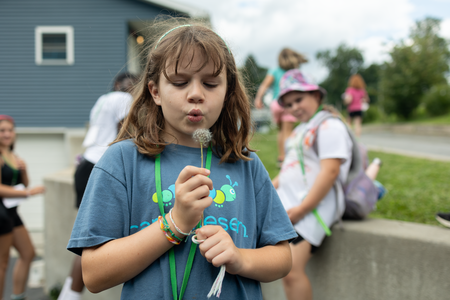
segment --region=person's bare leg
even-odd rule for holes
[[[13,228],[13,244],[14,248],[18,251],[19,257],[16,262],[13,272],[13,294],[19,295],[25,292],[26,286],[28,279],[29,272],[31,264],[35,256],[35,251],[28,232],[24,225]]]
[[[375,180],[377,176],[380,169],[381,161],[379,158],[375,158],[373,162],[369,165],[365,171],[365,173],[370,179]]]
[[[71,287],[72,291],[79,292],[80,294],[83,290],[85,285],[82,277],[81,260],[81,256],[77,255],[74,259],[72,267],[71,275],[72,279],[72,283]]]
[[[4,292],[4,284],[6,279],[6,275],[8,267],[9,257],[10,247],[12,246],[13,240],[13,233],[10,233],[6,234],[0,235],[0,298],[1,300]]]
[[[352,126],[352,120],[350,116],[348,115],[346,118],[348,126],[351,128]]]
[[[356,137],[360,137],[361,136],[362,126],[362,118],[358,116],[357,116],[353,118],[354,128],[355,133]]]
[[[281,124],[280,123],[278,127],[277,138],[277,143],[278,155],[277,160],[280,162],[284,160],[284,149],[283,140],[283,136],[281,128]]]
[[[285,292],[288,300],[312,300],[312,289],[311,284],[305,272],[305,268],[307,263],[312,256],[310,252],[311,250],[311,245],[307,241],[303,240],[303,241],[295,245],[291,245],[292,257],[293,261],[292,268],[290,272],[287,276],[282,279]]]

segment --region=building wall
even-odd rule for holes
[[[12,115],[16,120],[18,127],[83,127],[88,120],[89,112],[98,97],[111,90],[113,79],[119,72],[127,69],[127,52],[128,22],[134,20],[151,20],[161,12],[161,8],[136,0],[47,0],[43,1],[27,0],[1,0],[0,5],[0,87],[2,91],[0,98],[0,113]],[[75,63],[70,66],[38,66],[35,62],[35,26],[72,26],[74,30],[74,41]],[[164,9],[163,13],[169,13]]]
[[[58,129],[51,130],[35,129],[18,129],[17,141],[15,145],[15,151],[19,157],[26,161],[30,182],[30,186],[43,185],[43,177],[74,165],[75,156],[83,151],[81,145],[85,130],[83,129],[76,130]],[[30,198],[19,206],[19,212],[25,224],[30,232],[35,233],[41,233],[44,225],[44,195],[37,195]],[[75,199],[71,199],[71,202],[74,207]],[[34,132],[39,130],[39,133]]]

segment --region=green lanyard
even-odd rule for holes
[[[169,251],[169,261],[171,281],[172,290],[173,298],[175,300],[182,299],[187,286],[197,246],[195,243],[191,243],[191,245],[185,269],[179,298],[178,297],[177,286],[176,269],[175,256],[173,246]],[[161,182],[161,171],[160,154],[157,154],[155,162],[155,182],[157,193],[158,204],[161,215],[165,216],[163,205],[162,189]],[[208,147],[206,159],[206,167],[209,171],[211,167],[212,152],[211,147]],[[196,229],[201,227],[201,221],[196,225]]]
[[[305,167],[304,161],[303,146],[304,138],[306,134],[307,130],[305,130],[302,135],[301,140],[299,144],[297,144],[297,149],[298,157],[305,184],[307,186]],[[327,236],[331,236],[331,231],[327,225],[325,223],[318,213],[316,208],[315,207],[312,211],[313,214],[316,218],[324,230]],[[311,119],[315,117],[323,108],[321,104]]]
[[[16,185],[18,177],[19,170],[14,167],[13,166],[2,154],[1,156],[2,158],[7,165],[11,168],[13,173],[13,177],[11,182],[11,186],[12,186]]]

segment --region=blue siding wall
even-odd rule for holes
[[[126,70],[127,52],[128,20],[151,20],[161,12],[161,8],[134,0],[0,0],[0,114],[8,114],[14,117],[19,127],[83,127],[88,120],[90,109],[100,95],[111,90],[113,79],[120,71]],[[35,26],[74,26],[75,63],[70,66],[38,66],[35,62]],[[166,9],[162,13],[168,13]]]

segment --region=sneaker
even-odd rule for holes
[[[378,158],[374,158],[372,162],[373,163],[377,164],[381,167],[382,166],[382,162],[380,158],[376,157]]]
[[[386,188],[379,182],[379,181],[375,180],[373,182],[376,187],[377,187],[378,193],[378,197],[377,199],[378,201],[382,199],[380,198],[383,198],[387,192]]]
[[[450,213],[437,213],[436,216],[436,220],[444,226],[449,227],[450,229]]]

